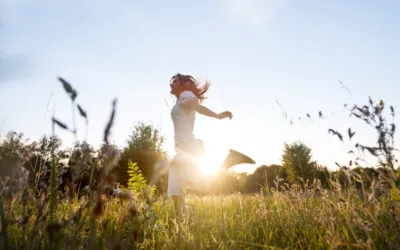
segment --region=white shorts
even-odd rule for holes
[[[199,139],[195,139],[182,143],[175,147],[176,153],[170,164],[168,180],[168,194],[169,196],[182,194],[182,189],[188,186],[194,187],[200,185],[204,181],[200,177],[201,173],[198,162],[205,152],[204,147],[203,141]]]

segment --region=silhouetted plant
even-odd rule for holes
[[[311,149],[301,142],[294,142],[296,143],[289,144],[285,143],[284,151],[282,157],[282,166],[287,169],[289,181],[292,183],[298,183],[300,182],[299,178],[302,178],[304,181],[308,179],[311,183],[313,180],[314,174],[313,174],[316,168],[316,162],[312,160]]]
[[[346,166],[336,163],[340,168],[346,171],[350,171],[349,167],[352,167],[353,163],[358,167],[360,161],[367,163],[364,157],[356,153],[359,152],[363,153],[366,151],[372,156],[376,158],[378,162],[377,171],[382,174],[389,183],[399,185],[400,173],[396,174],[396,165],[398,169],[398,161],[395,156],[394,152],[398,151],[394,145],[395,143],[394,136],[396,129],[394,122],[394,118],[395,114],[394,109],[391,105],[390,110],[391,121],[386,118],[384,112],[386,107],[382,99],[376,103],[369,97],[368,105],[355,105],[350,111],[350,115],[365,122],[368,125],[376,131],[377,135],[377,146],[367,146],[359,142],[354,144],[354,148],[349,151],[349,154],[353,154],[356,158]],[[352,142],[354,135],[355,137],[356,132],[349,128],[347,132],[349,141]],[[335,132],[338,136],[343,137],[338,131]],[[366,178],[370,178],[370,175],[366,175]],[[334,131],[333,129],[329,129],[329,132]]]

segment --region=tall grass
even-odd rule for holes
[[[399,204],[387,197],[380,197],[375,200],[361,198],[356,189],[350,189],[344,194],[339,188],[333,191],[321,190],[317,184],[313,189],[303,191],[294,185],[282,192],[272,191],[267,194],[244,195],[238,194],[220,196],[188,196],[188,203],[192,209],[181,219],[175,217],[172,204],[164,198],[147,199],[143,196],[132,200],[102,197],[103,205],[101,213],[97,213],[97,204],[83,198],[73,205],[67,201],[60,202],[55,215],[58,223],[52,223],[46,218],[48,211],[43,205],[45,198],[39,199],[30,198],[25,208],[21,203],[21,195],[16,195],[4,205],[8,220],[7,228],[9,245],[22,249],[65,249],[70,247],[88,249],[228,249],[246,248],[289,249],[341,249],[345,248],[378,249],[400,249],[400,217]],[[25,234],[21,229],[26,228]]]

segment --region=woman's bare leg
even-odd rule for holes
[[[182,216],[185,210],[185,201],[183,195],[173,195],[172,198],[173,198],[174,206],[176,214],[180,217]]]

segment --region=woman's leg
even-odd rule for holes
[[[170,165],[168,181],[168,195],[172,198],[174,205],[175,214],[179,216],[180,217],[184,213],[185,205],[185,200],[183,196],[182,189],[181,170],[182,164],[183,163],[178,160],[179,156],[177,154],[172,160]]]
[[[186,205],[184,197],[182,192],[183,186],[196,184],[199,181],[195,173],[197,169],[196,160],[196,156],[204,154],[204,147],[201,140],[195,141],[189,141],[187,145],[183,145],[184,150],[178,148],[177,152],[178,152],[172,160],[170,165],[169,178],[169,192],[172,197],[174,204],[175,212],[179,217],[183,215],[186,211]]]
[[[180,217],[184,214],[185,210],[185,200],[183,196],[184,195],[173,195],[172,197],[173,199],[175,211],[176,214]]]

